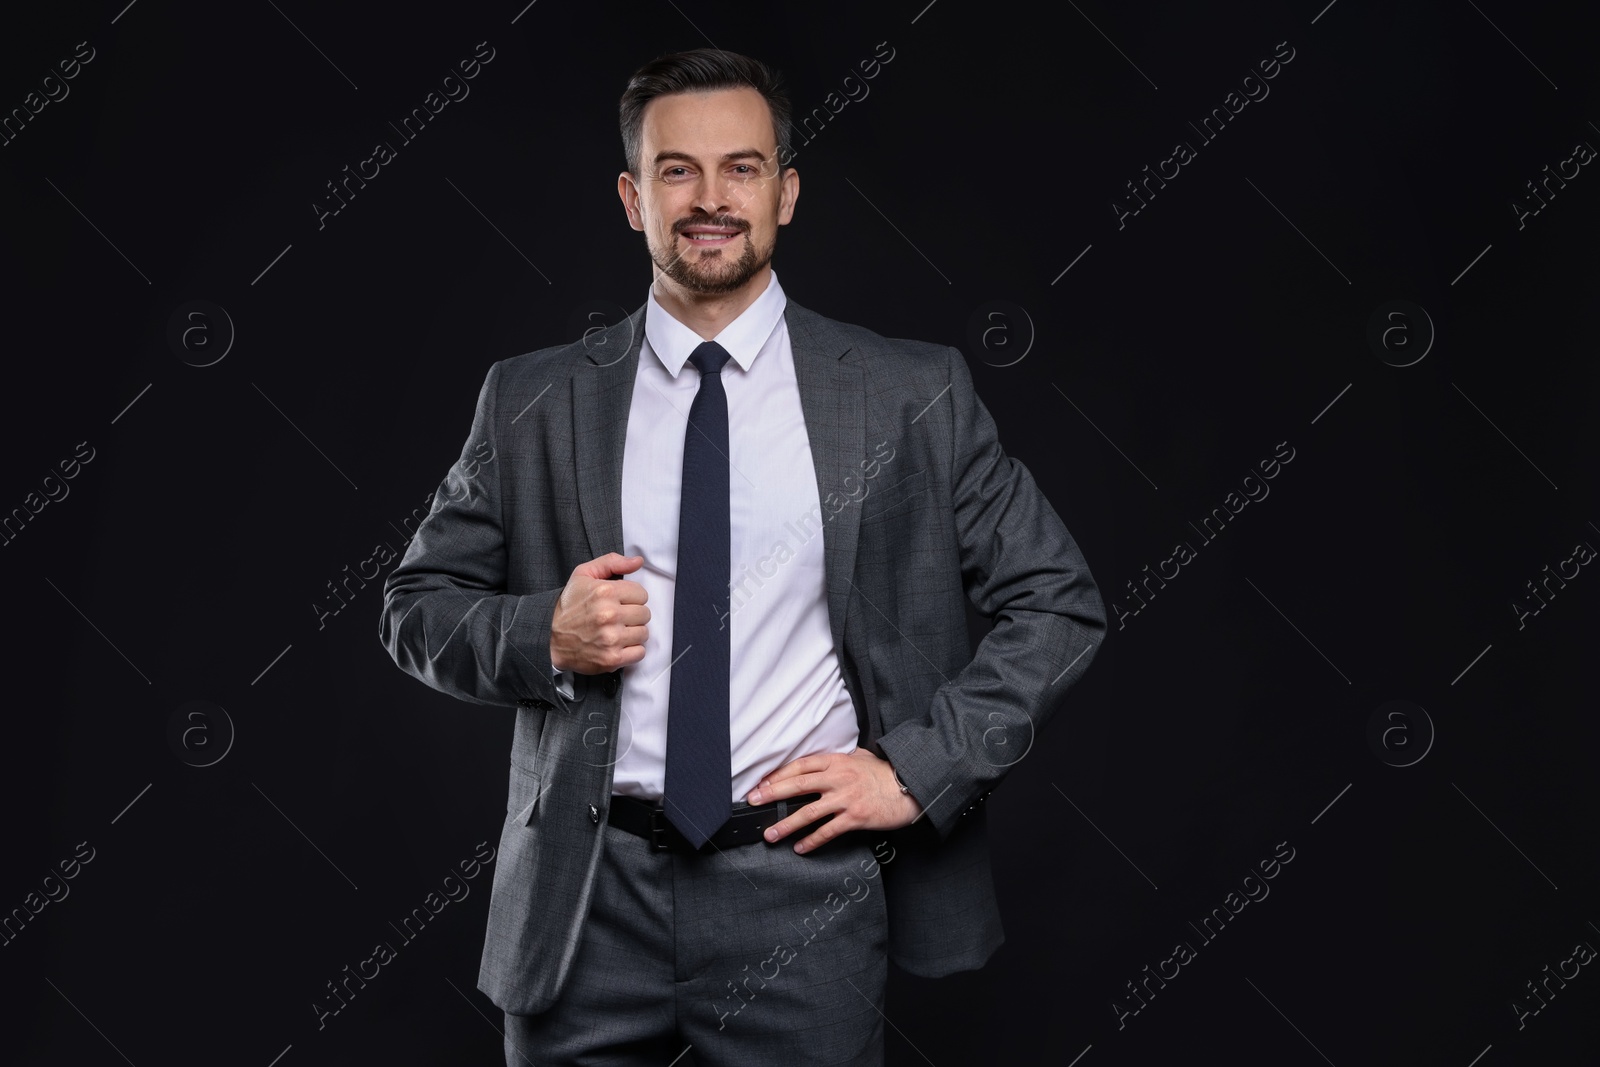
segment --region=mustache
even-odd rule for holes
[[[749,224],[743,220],[727,216],[696,216],[675,222],[672,229],[675,234],[681,235],[686,228],[693,226],[709,226],[734,229],[740,232],[748,232]]]

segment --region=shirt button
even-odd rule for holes
[[[598,824],[600,820],[600,816],[598,808],[594,804],[590,804],[588,807],[591,823]]]

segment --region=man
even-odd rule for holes
[[[778,227],[792,221],[800,181],[788,159],[788,105],[770,69],[739,54],[703,49],[660,57],[633,75],[620,107],[627,166],[617,185],[630,226],[643,232],[655,269],[646,304],[626,320],[577,342],[503,360],[490,368],[461,458],[386,585],[380,637],[400,667],[434,688],[474,704],[517,705],[507,801],[478,986],[505,1012],[507,1063],[881,1064],[887,959],[927,977],[981,967],[1002,941],[980,801],[1030,747],[1036,730],[1090,662],[1106,627],[1103,604],[1078,547],[1023,465],[1005,455],[959,351],[834,322],[787,301],[770,266]],[[966,602],[996,622],[973,656],[966,627]]]

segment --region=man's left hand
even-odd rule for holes
[[[921,806],[910,793],[902,793],[890,764],[867,749],[859,747],[849,753],[831,753],[803,756],[769,773],[747,797],[748,803],[759,804],[807,793],[822,793],[820,798],[796,810],[764,832],[767,841],[775,841],[832,813],[834,817],[794,845],[795,852],[804,853],[852,829],[896,829],[912,823],[922,812]]]

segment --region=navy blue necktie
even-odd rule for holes
[[[729,430],[727,399],[719,373],[731,355],[714,341],[700,344],[689,360],[700,373],[700,383],[690,409],[684,447],[675,593],[664,800],[667,817],[696,848],[701,847],[731,815],[730,670],[729,588],[731,552]]]

